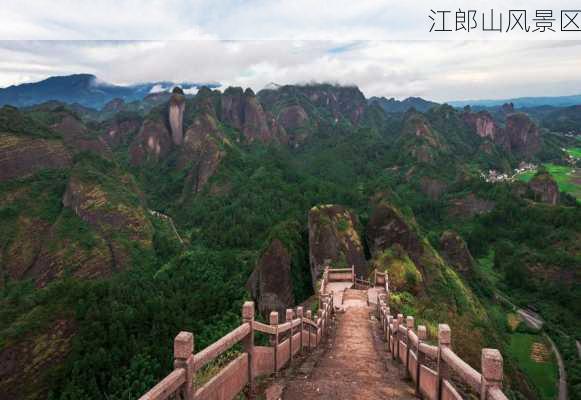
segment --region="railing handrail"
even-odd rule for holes
[[[457,398],[457,391],[450,379],[449,370],[454,371],[462,381],[478,393],[482,399],[508,400],[502,391],[503,365],[502,356],[498,350],[492,349],[482,349],[482,373],[473,368],[451,349],[451,332],[449,326],[441,323],[438,327],[438,345],[434,346],[424,342],[427,338],[427,328],[421,324],[414,332],[414,317],[408,316],[405,320],[403,315],[392,316],[388,305],[389,293],[388,278],[386,273],[385,278],[386,293],[378,296],[377,309],[382,329],[389,349],[395,359],[400,360],[405,364],[406,373],[416,385],[416,395],[435,389],[431,387],[424,388],[421,384],[422,371],[436,377],[437,383],[436,393],[426,394],[427,397],[441,399],[444,391],[452,398]],[[431,359],[437,361],[438,368],[436,372],[424,364],[426,356]],[[414,373],[410,372],[412,361],[414,357],[415,369]],[[405,354],[401,354],[402,348]]]
[[[200,352],[194,355],[194,362],[195,368],[197,371],[244,339],[252,330],[251,326],[247,323],[245,323],[227,334],[217,341],[210,345]]]
[[[294,355],[305,348],[311,349],[318,346],[328,331],[329,322],[333,312],[333,292],[327,293],[330,272],[327,266],[323,275],[319,292],[319,311],[314,317],[310,310],[303,316],[303,307],[286,310],[285,322],[279,323],[278,312],[270,312],[270,325],[254,320],[254,302],[245,302],[242,309],[242,324],[203,350],[194,354],[194,341],[193,334],[188,332],[179,332],[174,341],[174,370],[139,399],[142,400],[165,400],[180,393],[182,399],[191,400],[206,396],[216,390],[228,390],[228,398],[234,397],[248,382],[250,393],[254,392],[254,379],[259,374],[276,374],[280,367],[292,362]],[[196,372],[242,341],[244,349],[242,354],[218,371],[216,375],[202,387],[194,390],[194,376]],[[270,346],[261,346],[260,351],[272,354],[273,359],[265,364],[255,360],[254,331],[270,335]],[[279,346],[288,346],[286,352],[279,353]],[[241,368],[247,368],[247,376],[239,375],[243,373]],[[222,381],[231,379],[230,386]],[[354,268],[345,270],[353,274]],[[291,332],[288,336],[278,336]]]
[[[153,387],[153,388],[140,398],[140,400],[166,400],[173,394],[185,383],[186,379],[186,371],[183,369],[175,369],[161,381]]]

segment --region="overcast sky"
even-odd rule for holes
[[[382,40],[388,38],[427,38],[428,1],[405,2],[386,0],[337,0],[322,2],[314,0],[271,1],[261,0],[166,0],[104,0],[97,2],[62,0],[3,0],[0,18],[0,87],[43,79],[49,76],[77,73],[91,73],[108,82],[119,84],[166,80],[219,83],[260,89],[271,82],[280,83],[328,82],[358,85],[365,94],[401,98],[419,96],[439,101],[453,100],[577,94],[581,93],[581,41],[436,41]],[[503,7],[503,0],[486,1],[486,7]],[[511,6],[530,5],[532,1],[513,0]],[[557,8],[569,7],[572,0],[559,0]],[[456,0],[440,0],[444,3],[462,3]],[[39,42],[35,39],[59,39]]]
[[[36,81],[50,76],[77,73],[91,73],[106,81],[118,84],[166,80],[175,81],[210,82],[247,87],[259,90],[271,82],[282,84],[316,82],[329,82],[359,86],[366,96],[381,96],[401,98],[419,96],[440,101],[453,100],[577,94],[581,93],[581,42],[449,42],[410,42],[363,41],[349,42],[302,41],[231,41],[197,40],[198,41],[94,42],[0,41],[0,86]]]

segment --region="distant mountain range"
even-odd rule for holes
[[[368,101],[369,105],[375,104],[382,108],[385,112],[392,113],[398,113],[405,112],[411,108],[413,108],[420,112],[424,112],[439,104],[419,97],[410,97],[400,101],[393,98],[388,99],[384,97],[371,97]]]
[[[193,94],[201,87],[217,88],[222,85],[215,83],[196,83],[186,82],[178,83],[167,81],[149,82],[125,86],[111,84],[100,80],[93,74],[75,74],[66,76],[54,76],[38,82],[15,85],[0,89],[0,105],[12,105],[18,107],[31,106],[53,100],[99,109],[112,100],[118,98],[128,102],[140,100],[152,93],[163,92],[170,92],[174,86],[180,86],[188,94]],[[473,100],[451,101],[447,103],[455,107],[463,107],[467,105],[478,107],[498,107],[505,103],[513,103],[515,108],[530,108],[543,106],[562,107],[581,105],[581,94],[570,96],[544,97],[526,97],[509,99],[489,100]],[[401,113],[413,108],[421,112],[425,112],[439,103],[416,97],[411,97],[401,100],[383,97],[372,97],[367,100],[369,104],[376,104],[388,113]],[[269,89],[280,88],[275,84],[269,84]]]
[[[218,84],[198,83],[175,83],[166,81],[145,83],[126,86],[115,85],[98,80],[96,76],[89,74],[76,74],[65,76],[55,76],[38,82],[15,85],[0,89],[0,105],[12,105],[18,107],[29,106],[53,100],[69,103],[77,103],[84,106],[99,109],[103,107],[106,103],[116,98],[120,98],[127,102],[137,100],[141,100],[150,93],[165,91],[170,91],[174,86],[178,85],[183,88],[186,93],[194,93],[200,86],[218,87]]]
[[[467,105],[485,107],[492,107],[499,106],[506,103],[513,103],[515,108],[528,108],[544,106],[563,107],[567,107],[577,105],[581,105],[581,95],[572,95],[568,96],[540,97],[524,97],[508,99],[488,100],[474,100],[452,101],[447,103],[456,107],[463,107]]]

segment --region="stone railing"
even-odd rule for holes
[[[262,376],[274,374],[291,363],[298,353],[316,348],[326,336],[333,311],[333,294],[321,291],[319,309],[316,316],[312,316],[310,311],[303,312],[303,307],[287,309],[284,323],[279,323],[279,312],[271,312],[268,325],[254,319],[254,302],[245,302],[242,309],[242,324],[219,340],[198,353],[194,353],[194,335],[189,332],[179,332],[174,341],[174,370],[144,395],[139,400],[163,400],[167,399],[198,400],[232,400],[248,386],[249,393],[254,393],[255,379]],[[196,372],[239,343],[242,343],[242,353],[222,368],[208,381],[199,387],[195,385]],[[258,346],[254,345],[255,331],[269,336],[269,346]],[[326,282],[322,282],[322,289],[328,282],[343,278],[326,270]]]
[[[384,287],[386,293],[389,293],[389,282],[388,275],[386,272],[382,272],[374,271],[374,286]]]
[[[377,309],[387,347],[394,359],[402,363],[408,376],[414,384],[416,395],[425,399],[434,400],[459,400],[464,399],[459,392],[458,384],[470,391],[477,393],[481,400],[508,400],[502,391],[503,367],[503,359],[501,353],[495,349],[482,349],[481,366],[482,373],[478,372],[453,352],[451,345],[451,331],[448,325],[442,323],[438,327],[438,345],[431,345],[427,343],[427,331],[425,326],[419,325],[415,331],[413,316],[407,316],[404,321],[404,315],[392,316],[387,302],[388,294],[381,294],[379,298]]]

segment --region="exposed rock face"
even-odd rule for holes
[[[287,133],[293,133],[296,131],[306,127],[309,122],[309,117],[303,107],[299,105],[290,105],[292,106],[285,107],[280,113],[278,117],[278,123],[284,128]]]
[[[308,218],[309,234],[309,257],[313,284],[317,280],[326,266],[333,266],[345,268],[355,265],[355,271],[358,276],[367,276],[367,268],[362,243],[356,229],[358,222],[357,217],[341,205],[322,205],[311,208]]]
[[[249,89],[247,89],[244,94],[244,100],[245,98],[243,113],[244,119],[244,123],[242,131],[247,140],[251,142],[257,140],[264,142],[269,142],[274,139],[273,135],[268,128],[268,126],[265,113],[261,105],[253,92]]]
[[[141,165],[149,159],[157,161],[166,157],[172,148],[172,140],[168,131],[164,123],[158,120],[146,120],[143,124],[138,134],[130,147],[131,164],[136,165]]]
[[[465,122],[475,130],[477,135],[483,138],[489,138],[491,141],[496,142],[502,134],[502,130],[496,123],[490,114],[486,111],[482,111],[477,113],[468,112],[463,114],[463,118]]]
[[[371,254],[388,249],[394,244],[398,244],[409,254],[412,259],[417,258],[423,252],[421,239],[413,228],[406,220],[399,210],[384,201],[376,206],[368,223],[366,231],[367,239]]]
[[[532,156],[540,150],[540,136],[538,128],[532,120],[525,114],[518,113],[507,116],[506,126],[505,130],[510,142],[510,150],[515,153],[526,156]]]
[[[398,140],[398,144],[402,149],[402,154],[419,162],[426,163],[430,163],[434,161],[437,155],[447,151],[447,145],[440,135],[432,128],[425,116],[413,110],[406,113],[403,126],[402,131]]]
[[[191,193],[199,193],[204,187],[210,178],[217,170],[225,154],[220,145],[224,139],[218,127],[217,121],[210,115],[206,114],[202,114],[196,118],[186,132],[184,141],[178,162],[178,168],[190,168],[187,178],[183,194],[184,197]]]
[[[456,217],[472,217],[476,215],[486,213],[490,211],[494,208],[495,204],[494,202],[476,197],[473,193],[472,193],[462,198],[458,198],[451,200],[448,210],[449,215]]]
[[[115,118],[105,123],[104,128],[105,128],[103,136],[104,139],[112,149],[120,145],[128,143],[139,130],[142,123],[141,119],[136,115],[128,118],[119,119]]]
[[[444,265],[441,258],[426,239],[422,238],[413,217],[407,217],[385,200],[376,205],[368,223],[366,231],[367,240],[373,259],[374,265],[388,271],[393,267],[398,274],[400,283],[408,289],[418,292],[420,282],[425,286],[429,286],[433,280],[441,276]]]
[[[153,228],[145,210],[139,203],[139,192],[132,178],[128,175],[119,175],[112,171],[106,171],[111,175],[103,176],[98,179],[87,179],[83,171],[88,167],[77,164],[74,169],[62,201],[65,208],[46,236],[39,255],[33,264],[26,272],[26,277],[34,278],[39,286],[43,286],[51,280],[62,276],[67,272],[74,276],[82,278],[106,277],[112,273],[130,267],[132,260],[132,246],[138,246],[145,250],[152,248]]]
[[[445,260],[459,272],[465,275],[471,272],[474,266],[474,260],[464,240],[460,235],[453,231],[448,230],[443,232],[440,238],[441,254],[444,256]]]
[[[95,137],[90,135],[84,123],[70,114],[65,114],[60,121],[51,127],[56,132],[62,134],[66,145],[76,151],[88,151],[93,152],[107,158],[111,158],[111,151],[106,141],[101,137]]]
[[[247,284],[253,298],[257,303],[259,312],[263,315],[268,315],[270,311],[278,311],[279,315],[283,315],[285,310],[294,305],[294,300],[291,267],[291,255],[280,240],[274,239],[260,258]]]
[[[177,146],[181,145],[183,140],[183,119],[185,108],[185,98],[183,92],[177,91],[174,88],[174,93],[173,93],[169,103],[169,120],[173,142]]]
[[[529,183],[530,188],[534,194],[536,200],[545,203],[553,205],[557,205],[559,203],[560,195],[558,184],[548,172],[543,171],[538,173],[537,173]]]
[[[356,87],[324,85],[309,85],[299,88],[309,99],[312,103],[320,107],[324,107],[330,110],[335,119],[339,119],[343,116],[347,116],[350,121],[355,125],[359,121],[363,114],[367,105],[367,101],[361,91]]]
[[[483,138],[487,138],[505,150],[523,156],[529,157],[540,151],[540,137],[538,128],[534,123],[526,114],[518,113],[512,113],[510,106],[504,105],[503,110],[507,113],[506,122],[506,126],[503,128],[499,126],[488,112],[482,111],[477,113],[467,112],[463,113],[463,118],[467,125],[474,129],[477,135]]]
[[[256,140],[264,142],[269,142],[275,139],[275,135],[270,131],[266,114],[262,106],[251,89],[247,89],[243,92],[241,88],[228,88],[222,97],[222,105],[221,112],[222,120],[242,132],[247,142],[252,142]]]
[[[24,177],[44,169],[65,168],[71,166],[72,158],[69,152],[60,140],[34,139],[20,136],[6,135],[2,134],[0,137],[0,182],[11,179]]]
[[[39,332],[35,331],[31,334],[27,335],[16,342],[5,345],[0,350],[0,396],[2,400],[32,399],[43,399],[47,397],[46,393],[50,390],[49,371],[63,362],[70,351],[75,330],[74,322],[66,319],[56,319],[48,326]]]

